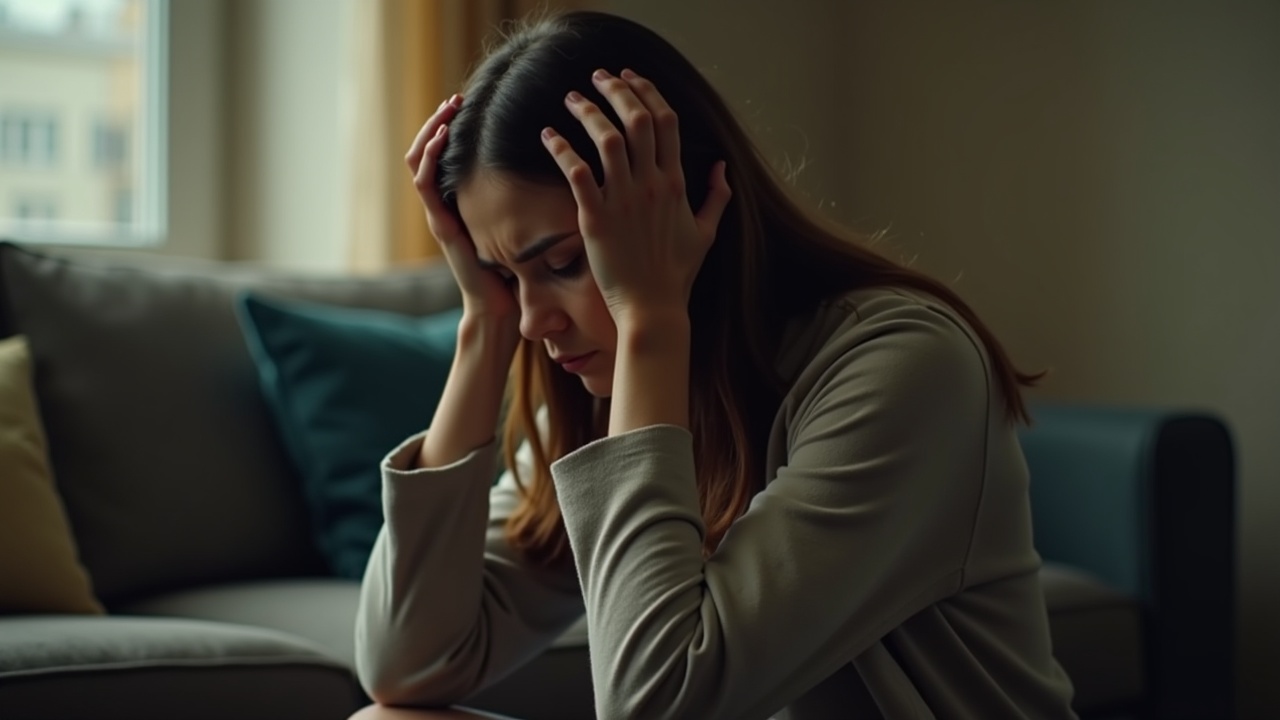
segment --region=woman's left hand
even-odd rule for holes
[[[682,167],[677,116],[651,82],[629,71],[623,71],[621,79],[598,69],[591,80],[610,103],[625,127],[618,129],[594,103],[575,92],[566,96],[566,106],[583,124],[598,148],[604,169],[604,186],[597,185],[590,168],[563,138],[548,127],[541,137],[569,182],[578,207],[578,220],[591,270],[615,322],[620,323],[645,313],[687,312],[693,282],[715,237],[718,225],[731,196],[723,161],[714,164],[708,180],[710,188],[706,201],[696,214],[690,209]]]

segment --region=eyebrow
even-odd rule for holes
[[[577,231],[573,231],[545,237],[531,244],[519,252],[515,258],[515,263],[525,263],[539,256],[561,242],[575,235]],[[501,265],[495,261],[477,258],[480,267],[487,270],[497,270]]]

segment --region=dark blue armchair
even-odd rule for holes
[[[1046,563],[1044,577],[1056,653],[1077,688],[1077,708],[1083,717],[1232,718],[1234,711],[1235,528],[1235,465],[1232,438],[1223,421],[1211,414],[1162,409],[1044,405],[1032,409],[1036,424],[1022,432],[1022,442],[1030,469],[1036,544]]]

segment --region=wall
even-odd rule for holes
[[[341,270],[347,267],[350,202],[348,137],[345,130],[348,120],[350,83],[343,81],[351,71],[348,27],[353,0],[230,0],[224,4],[227,17],[227,103],[225,115],[228,137],[226,258],[308,270]]]
[[[1039,398],[1188,406],[1220,412],[1229,420],[1238,444],[1240,491],[1240,682],[1243,717],[1262,717],[1280,703],[1280,621],[1272,611],[1280,601],[1280,445],[1272,435],[1280,425],[1280,48],[1280,6],[1273,3],[1027,3],[999,0],[833,3],[816,0],[788,3],[611,0],[607,7],[654,26],[699,62],[741,108],[752,106],[774,131],[761,139],[771,151],[795,147],[794,134],[808,137],[810,163],[800,187],[837,204],[828,211],[865,229],[891,228],[891,251],[948,280],[979,309],[1024,367],[1054,369]]]
[[[224,16],[221,4],[195,0],[173,0],[170,6],[169,81],[170,95],[169,124],[169,241],[155,251],[166,254],[216,259],[223,256],[224,219],[224,130],[221,110],[224,101],[223,38]]]
[[[838,217],[842,213],[836,196],[844,185],[842,159],[831,154],[840,144],[842,125],[840,94],[823,87],[832,81],[832,57],[844,41],[843,15],[837,4],[811,0],[786,4],[760,1],[683,3],[666,0],[599,0],[595,6],[641,21],[677,46],[726,97],[775,165],[793,179],[796,190]],[[732,14],[732,29],[725,26],[725,16]]]

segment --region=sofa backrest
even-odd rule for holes
[[[324,572],[311,538],[300,487],[278,438],[233,310],[236,294],[249,289],[280,297],[421,315],[458,305],[458,292],[447,266],[435,265],[376,278],[323,277],[205,262],[105,261],[59,257],[0,242],[0,337],[21,333],[28,338],[34,360],[37,393],[46,430],[55,478],[96,592],[108,606],[156,592],[207,583]]]

